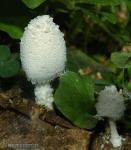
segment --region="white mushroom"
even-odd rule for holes
[[[49,82],[60,75],[63,71],[65,67],[66,57],[66,47],[63,33],[59,30],[59,26],[54,23],[52,18],[47,15],[42,15],[44,16],[39,16],[31,20],[25,30],[21,39],[20,46],[20,56],[22,64],[23,69],[25,72],[27,76],[28,80],[30,80],[34,85],[35,83],[35,91],[36,101],[38,104],[43,105],[48,108],[51,109],[53,108],[52,104],[53,100],[53,96],[52,92],[53,90],[50,86]]]
[[[105,89],[100,92],[98,97],[98,101],[96,105],[96,108],[98,116],[105,117],[109,118],[109,123],[111,130],[111,138],[110,140],[112,144],[114,147],[118,147],[122,145],[122,137],[118,134],[115,121],[119,120],[124,114],[125,107],[124,100],[123,96],[119,94],[115,86],[114,85],[110,85],[112,86],[105,87]]]

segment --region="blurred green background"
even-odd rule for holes
[[[19,56],[19,42],[25,28],[30,20],[35,17],[39,15],[44,15],[48,14],[54,18],[54,22],[59,25],[62,32],[64,33],[67,47],[67,64],[66,69],[80,74],[90,76],[94,80],[95,88],[95,92],[99,92],[105,85],[115,84],[119,88],[123,88],[125,93],[125,98],[127,95],[127,99],[131,99],[131,31],[131,0],[1,0],[0,3],[0,81],[16,76],[22,73],[21,68]],[[131,109],[130,111],[131,102],[127,100],[127,111],[124,122],[131,128],[131,114]],[[93,105],[94,108],[94,102]]]

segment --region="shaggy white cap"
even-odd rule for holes
[[[27,27],[26,26],[22,39],[21,37],[20,50],[20,55],[23,68],[29,80],[34,84],[43,84],[47,82],[48,81],[52,80],[58,76],[64,70],[66,59],[66,49],[65,42],[63,37],[63,33],[59,30],[58,24],[57,26],[53,21],[53,18],[52,18],[47,15],[42,15],[44,16],[39,16],[32,20],[30,22]]]
[[[124,100],[123,96],[119,94],[115,86],[113,85],[105,87],[105,89],[100,92],[98,97],[98,101],[96,105],[96,109],[99,116],[106,117],[110,118],[114,120],[118,120],[123,116],[125,108],[124,101]]]
[[[37,104],[42,105],[51,110],[52,108],[53,110],[53,100],[54,102],[53,93],[52,95],[53,89],[49,86],[51,85],[47,84],[43,86],[42,85],[40,86],[36,86],[35,91],[34,89],[35,93],[35,99]]]

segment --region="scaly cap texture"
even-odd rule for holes
[[[20,46],[20,55],[23,68],[29,80],[34,84],[44,84],[49,81],[52,80],[58,76],[63,71],[65,67],[66,57],[66,49],[65,42],[63,37],[63,33],[59,30],[58,24],[57,26],[53,21],[53,18],[52,18],[47,15],[42,15],[44,16],[39,16],[32,20],[30,22],[26,28],[21,39]]]
[[[100,92],[98,98],[98,102],[96,103],[96,107],[97,113],[99,116],[106,117],[110,118],[114,120],[118,120],[123,116],[125,108],[124,101],[124,100],[123,96],[119,94],[115,86],[113,85],[105,87],[105,89]]]

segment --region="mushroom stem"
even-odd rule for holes
[[[114,121],[110,119],[109,118],[109,123],[111,131],[111,136],[110,140],[114,148],[115,147],[120,147],[122,144],[122,138],[118,133],[115,121]]]
[[[53,100],[54,102],[53,94],[53,90],[50,85],[51,84],[47,84],[43,85],[44,84],[40,85],[36,85],[35,90],[34,88],[35,95],[35,99],[37,104],[41,105],[45,105],[44,106],[48,108],[46,109],[52,110],[53,108]]]

